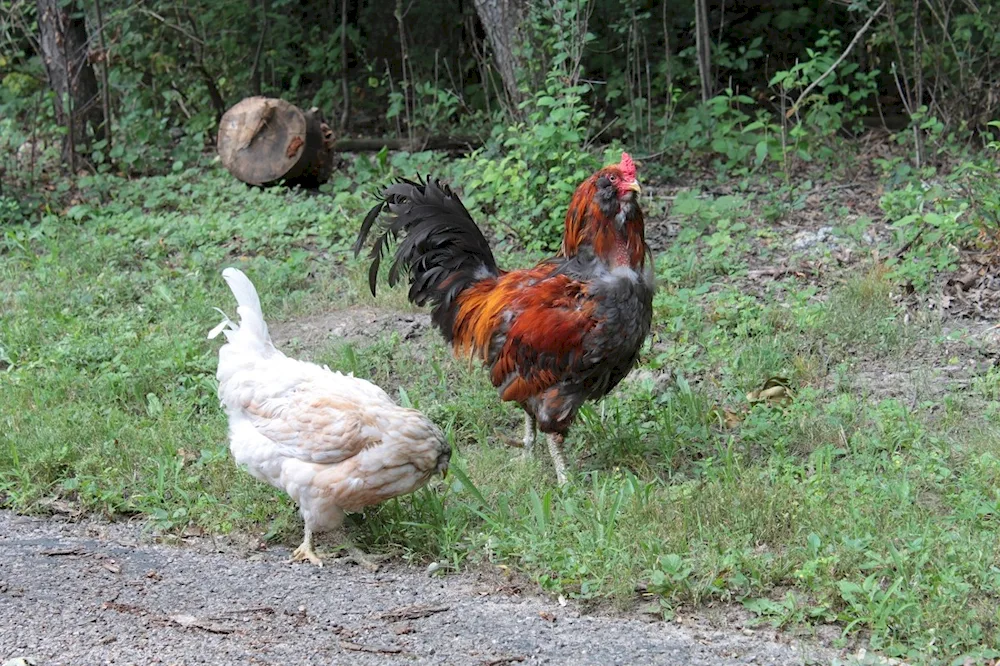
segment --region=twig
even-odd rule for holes
[[[771,277],[777,278],[789,276],[802,277],[807,277],[817,275],[813,269],[806,267],[795,268],[791,267],[769,267],[767,268],[749,270],[747,274],[748,278]]]
[[[863,26],[857,32],[852,40],[844,51],[832,65],[818,78],[809,85],[800,95],[789,111],[785,117],[789,117],[797,111],[801,103],[812,90],[838,67],[840,63],[844,60],[871,25],[875,19],[887,5],[887,0],[883,0],[879,7],[875,10]]]
[[[526,656],[517,655],[513,656],[506,656],[488,660],[481,661],[482,666],[503,666],[507,664],[522,662],[526,660]]]
[[[221,615],[208,617],[211,620],[216,620],[231,619],[236,616],[248,614],[258,613],[270,615],[275,613],[274,608],[266,606],[257,606],[246,608],[233,610]]]
[[[345,641],[340,641],[339,644],[343,649],[357,652],[361,652],[381,654],[398,654],[403,653],[403,649],[398,647],[388,646],[371,646]]]
[[[87,552],[85,548],[81,546],[73,546],[69,547],[55,548],[40,551],[39,554],[47,556],[65,556],[86,554]]]
[[[377,618],[392,621],[411,620],[426,617],[450,610],[450,606],[428,606],[427,605],[416,605],[403,607],[380,614]]]
[[[921,227],[913,237],[893,253],[893,258],[899,259],[913,244],[921,238],[926,227]]]
[[[168,27],[184,35],[189,39],[204,48],[205,44],[198,36],[187,31],[186,29],[179,25],[171,23],[166,19],[153,11],[140,7],[139,11],[159,21]]]

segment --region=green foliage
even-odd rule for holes
[[[571,89],[564,88],[556,75],[550,75],[547,88],[522,105],[527,112],[527,121],[496,130],[488,145],[473,155],[463,183],[470,202],[481,207],[494,225],[509,230],[529,249],[553,249],[561,239],[566,208],[573,193],[580,183],[596,169],[598,163],[592,154],[582,149],[589,111],[582,98],[588,87],[582,84]]]
[[[456,448],[452,475],[443,483],[372,509],[349,525],[368,548],[400,552],[412,562],[437,561],[441,573],[496,562],[522,570],[546,590],[583,600],[609,598],[628,605],[643,588],[648,609],[666,615],[711,600],[737,603],[774,625],[834,623],[886,653],[932,663],[997,642],[993,598],[1000,594],[996,555],[1000,548],[991,520],[997,509],[996,408],[962,412],[961,429],[940,421],[938,402],[914,405],[883,394],[856,390],[873,363],[905,357],[931,333],[903,320],[887,273],[875,269],[818,295],[816,288],[778,281],[760,295],[738,281],[755,247],[752,203],[738,195],[708,199],[687,193],[673,203],[682,231],[657,258],[656,331],[640,372],[603,401],[581,410],[567,454],[582,465],[573,484],[556,490],[546,457],[516,458],[495,440],[519,424],[516,409],[500,404],[483,371],[455,361],[433,333],[420,340],[393,334],[348,346],[304,348],[292,338],[285,350],[371,379],[440,422]],[[129,180],[103,175],[81,181],[78,201],[61,216],[46,214],[33,224],[6,224],[0,245],[0,356],[0,503],[20,510],[42,512],[57,499],[107,516],[140,515],[167,532],[196,524],[213,531],[256,530],[270,540],[293,543],[301,527],[291,501],[236,469],[225,447],[225,421],[214,394],[215,344],[204,337],[218,319],[211,308],[232,306],[218,272],[228,264],[248,265],[273,323],[361,303],[368,309],[364,267],[339,262],[369,201],[355,193],[396,172],[435,167],[436,155],[384,155],[358,161],[325,195],[245,188],[218,171],[183,170],[165,177]],[[786,378],[794,397],[788,404],[748,403],[745,396],[774,376]],[[988,374],[976,383],[976,396],[995,402],[997,380]],[[379,305],[406,303],[398,288]],[[913,205],[890,197],[887,210]]]
[[[797,120],[796,126],[790,133],[792,140],[797,142],[805,137],[828,138],[845,128],[855,131],[860,129],[859,120],[871,110],[867,104],[878,92],[877,82],[880,72],[876,69],[864,71],[857,62],[841,63],[832,74],[820,79],[835,63],[843,49],[838,30],[823,30],[814,47],[806,47],[804,58],[787,70],[778,71],[769,81],[768,86],[777,87],[789,110],[811,84],[818,82],[809,95],[794,109]]]
[[[919,289],[926,289],[934,273],[951,269],[957,265],[958,253],[956,248],[974,238],[974,228],[963,220],[968,203],[955,198],[941,185],[927,185],[923,183],[911,183],[900,189],[887,193],[881,198],[880,204],[897,235],[898,247],[910,246],[909,254],[903,258],[890,257],[887,261],[899,279],[909,282]]]

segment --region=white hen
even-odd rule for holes
[[[305,524],[304,541],[293,553],[293,561],[307,560],[322,565],[312,546],[313,533],[340,529],[346,511],[353,512],[422,487],[435,472],[447,473],[451,450],[440,429],[419,411],[397,406],[383,390],[368,381],[284,356],[271,342],[256,290],[250,280],[236,268],[227,268],[221,273],[238,301],[239,326],[227,318],[208,334],[211,339],[224,332],[228,342],[219,351],[218,377],[220,402],[228,414],[230,449],[237,463],[257,478],[287,492],[298,505]]]

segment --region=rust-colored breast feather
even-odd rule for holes
[[[594,317],[595,302],[587,297],[585,285],[561,274],[522,290],[510,305],[516,315],[507,332],[505,341],[491,367],[491,381],[495,386],[502,387],[502,400],[522,402],[564,379],[582,362],[583,339],[596,324]]]
[[[453,343],[456,354],[473,355],[488,363],[489,351],[494,335],[502,326],[515,301],[525,289],[548,277],[555,268],[551,265],[542,264],[531,269],[507,272],[498,277],[479,281],[464,291],[458,298],[458,309],[453,326]]]

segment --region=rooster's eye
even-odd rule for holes
[[[617,175],[613,174],[611,174],[610,176],[609,174],[609,179],[612,183],[616,183],[618,179]]]

